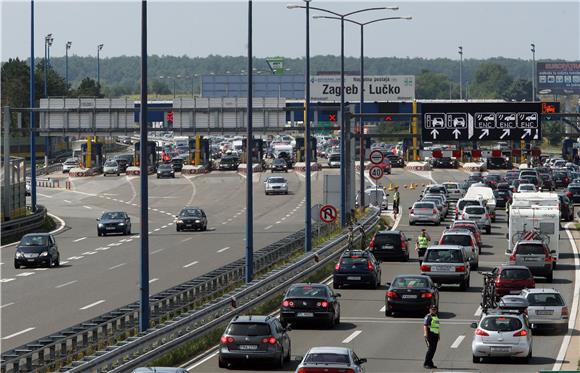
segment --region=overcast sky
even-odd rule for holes
[[[530,43],[536,43],[536,58],[580,60],[580,0],[556,1],[421,1],[380,1],[372,2],[315,0],[310,4],[343,13],[367,7],[399,5],[399,11],[381,10],[352,17],[359,21],[392,16],[413,16],[412,21],[396,20],[373,24],[367,27],[365,33],[365,55],[371,57],[389,57],[458,58],[457,47],[462,44],[465,58],[509,57],[531,59]],[[124,55],[135,56],[140,54],[140,1],[37,1],[35,3],[35,53],[38,58],[44,54],[43,36],[52,32],[54,40],[50,56],[64,56],[66,41],[72,41],[70,53],[82,56],[95,56],[98,43],[105,44],[100,54],[104,58]],[[149,1],[149,54],[182,56],[233,55],[246,55],[247,33],[247,1],[161,1]],[[254,1],[254,56],[259,57],[276,56],[299,57],[304,55],[305,13],[300,9],[288,10],[287,3],[304,4],[300,1],[276,1]],[[28,58],[30,54],[30,1],[1,1],[1,57],[3,61],[13,57]],[[340,22],[315,18],[311,23],[311,55],[340,55]],[[346,56],[360,56],[359,28],[346,24]]]

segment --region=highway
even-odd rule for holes
[[[415,317],[384,317],[385,282],[390,282],[395,275],[420,273],[415,254],[409,263],[389,262],[382,264],[382,286],[377,290],[347,288],[338,290],[341,295],[341,325],[333,330],[316,329],[312,330],[312,326],[295,326],[290,333],[293,359],[285,365],[284,371],[294,371],[302,356],[313,346],[345,346],[353,348],[359,357],[368,359],[366,366],[367,372],[415,372],[424,370],[423,364],[426,348],[422,332],[422,314]],[[434,361],[440,371],[533,372],[551,369],[556,360],[564,335],[534,335],[533,358],[527,366],[511,360],[495,360],[477,364],[472,363],[471,343],[473,334],[470,323],[479,319],[481,310],[478,306],[481,299],[482,277],[477,273],[472,272],[471,287],[467,292],[461,292],[457,286],[442,286],[440,299],[441,339]],[[574,276],[573,251],[565,231],[560,231],[560,260],[551,285],[542,279],[536,279],[537,287],[553,287],[559,290],[570,307],[573,298]],[[480,259],[480,271],[490,270],[495,266],[505,261],[506,233],[506,211],[500,210],[490,235],[483,235],[483,247]],[[421,175],[396,170],[382,182],[401,185],[413,182],[421,185],[429,182],[429,176],[438,182],[464,180],[467,174],[460,170],[436,170],[432,172],[420,172]],[[409,204],[417,199],[420,189],[415,190],[401,189],[403,217],[397,227],[415,239],[422,226],[408,226],[407,211]],[[216,353],[212,353],[187,367],[190,372],[214,372],[219,371]],[[437,240],[445,225],[426,227],[433,240]],[[268,367],[249,365],[238,371],[269,371]]]
[[[39,202],[66,222],[66,229],[56,235],[62,264],[58,269],[24,268],[15,271],[13,265],[15,245],[1,249],[2,317],[2,352],[138,300],[139,276],[139,176],[96,176],[83,178],[73,178],[73,191],[39,188]],[[245,224],[245,176],[234,172],[216,171],[208,174],[183,176],[178,173],[175,179],[157,179],[154,175],[149,178],[150,290],[152,295],[201,275],[244,256]],[[304,227],[304,175],[292,171],[283,175],[288,178],[290,195],[264,195],[263,179],[272,173],[257,173],[254,177],[254,248],[257,250]],[[132,217],[132,236],[97,236],[95,219],[104,211],[124,210]],[[185,205],[198,206],[204,209],[208,217],[208,232],[175,232],[174,216]],[[313,203],[321,203],[323,178],[318,171],[313,176]]]

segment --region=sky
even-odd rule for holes
[[[364,22],[379,18],[399,16],[412,16],[413,20],[392,20],[365,26],[365,57],[387,57],[458,58],[458,46],[462,45],[465,59],[499,57],[531,59],[530,43],[536,44],[536,59],[580,60],[580,0],[552,1],[415,1],[411,0],[366,2],[313,0],[310,5],[344,13],[368,7],[399,6],[400,10],[378,10],[352,16],[355,21]],[[72,41],[69,55],[96,56],[98,44],[102,43],[101,58],[140,55],[140,1],[56,1],[36,0],[35,5],[35,53],[37,58],[44,54],[44,36],[52,32],[54,43],[50,50],[51,56],[64,56],[66,41]],[[248,16],[248,1],[153,1],[148,2],[148,54],[199,57],[210,55],[246,55]],[[256,57],[280,56],[300,57],[305,55],[305,11],[301,9],[287,9],[287,4],[305,4],[301,1],[257,1],[253,2],[253,52]],[[0,0],[1,40],[0,56],[2,61],[17,57],[27,59],[30,55],[30,1]],[[340,21],[325,19],[311,19],[311,55],[340,55]],[[345,28],[345,55],[358,57],[360,53],[360,27],[346,23]],[[322,14],[311,10],[311,15]]]

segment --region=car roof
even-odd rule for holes
[[[550,293],[556,293],[560,294],[559,290],[552,288],[534,288],[532,289],[524,289],[521,291],[531,294]]]
[[[327,285],[323,283],[295,283],[290,285],[290,288],[296,287],[309,286],[318,286],[328,288],[328,285]]]
[[[399,275],[397,275],[393,278],[409,277],[418,278],[426,279],[430,279],[430,277],[425,275],[417,274],[403,274]]]
[[[331,347],[321,346],[319,347],[313,347],[307,352],[310,353],[329,353],[346,355],[350,355],[351,348],[341,347]]]
[[[49,236],[52,234],[48,233],[29,233],[25,235],[24,234],[23,239],[24,237],[33,236]]]
[[[182,368],[168,367],[141,367],[134,370],[133,369],[133,373],[175,373],[186,372],[188,371]]]
[[[467,229],[457,228],[453,228],[451,229],[446,230],[441,234],[444,235],[471,235],[472,233],[471,231]]]
[[[503,269],[501,270],[510,269],[522,269],[529,270],[529,268],[525,266],[519,265],[501,264],[497,267]]]
[[[426,203],[431,204],[435,206],[435,203],[432,201],[417,201],[412,205],[415,205],[419,203]]]
[[[475,221],[467,220],[457,220],[455,221],[454,221],[452,226],[457,225],[466,225],[477,226],[477,223]]]
[[[379,231],[375,234],[378,235],[400,235],[401,233],[401,231],[397,230],[382,230],[384,231]]]
[[[463,251],[463,247],[458,245],[435,245],[428,247],[428,250],[438,250],[443,249],[450,250],[450,249],[454,250],[458,250]]]
[[[271,316],[265,315],[239,315],[241,316],[237,316],[231,321],[234,322],[264,322],[264,323],[270,320]]]
[[[523,241],[519,241],[515,244],[517,245],[524,244],[536,244],[543,245],[543,241],[539,240],[524,240]]]

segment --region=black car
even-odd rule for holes
[[[254,360],[260,362],[273,362],[278,368],[282,368],[285,362],[289,361],[291,356],[291,341],[288,333],[289,327],[284,328],[277,318],[273,316],[251,316],[236,316],[231,320],[220,339],[218,362],[219,368],[227,368],[232,364],[238,362],[246,362]]]
[[[14,266],[17,270],[22,266],[30,267],[33,266],[37,266],[56,267],[60,265],[60,255],[54,236],[48,233],[33,233],[24,235],[16,248],[14,262]]]
[[[394,278],[392,283],[386,283],[388,289],[385,295],[385,316],[391,316],[395,313],[402,312],[419,312],[423,315],[429,311],[430,307],[434,305],[438,307],[439,303],[439,290],[430,277],[422,275],[399,275]]]
[[[489,157],[491,158],[487,158],[487,169],[511,169],[513,166],[511,161],[505,158],[501,157]]]
[[[389,155],[385,157],[390,161],[392,167],[395,168],[403,168],[405,165],[404,159],[400,157],[395,155]]]
[[[343,253],[335,267],[333,275],[333,288],[338,289],[345,285],[357,285],[364,284],[369,285],[375,289],[380,285],[381,277],[381,271],[380,262],[376,260],[373,254],[369,251],[351,250]]]
[[[239,158],[235,156],[227,155],[220,159],[219,166],[219,170],[233,170],[237,171],[239,164]]]
[[[291,285],[284,297],[281,305],[280,316],[280,321],[285,328],[289,324],[295,325],[296,322],[312,322],[321,323],[327,327],[330,328],[340,323],[340,305],[337,299],[341,295],[333,292],[326,284],[308,284],[301,283]]]
[[[563,194],[558,194],[560,207],[560,214],[562,219],[566,221],[573,221],[574,219],[574,204],[571,199],[567,196]]]
[[[158,179],[167,177],[171,178],[175,178],[175,172],[172,163],[163,163],[158,165],[156,173]]]
[[[499,208],[505,208],[508,202],[510,202],[511,204],[512,198],[512,194],[511,189],[497,189],[495,190],[494,191],[494,196],[496,200],[496,207]]]
[[[381,261],[392,260],[398,260],[409,261],[409,246],[408,242],[412,240],[406,237],[403,232],[396,230],[389,230],[387,231],[380,231],[375,234],[369,245],[369,249],[373,254],[377,260]]]
[[[542,183],[541,178],[529,175],[524,175],[519,178],[520,182],[520,184],[533,184],[536,188],[538,190],[542,187]]]
[[[128,167],[132,165],[133,161],[133,155],[129,154],[122,154],[114,157],[113,159],[117,162],[120,174],[121,173],[125,173],[127,168]]]
[[[519,170],[510,170],[506,172],[505,176],[505,180],[508,182],[510,182],[519,178]]]
[[[503,180],[502,176],[497,174],[490,174],[486,176],[485,175],[484,180],[485,184],[492,188],[492,189],[496,189],[498,183],[502,182]]]
[[[206,231],[207,229],[207,217],[205,213],[202,209],[198,208],[188,207],[184,207],[176,217],[176,231],[178,232],[183,230],[190,229]]]
[[[570,179],[567,172],[558,170],[557,171],[553,171],[552,176],[556,187],[563,187],[563,188],[567,187],[570,182]]]
[[[183,168],[184,163],[184,159],[177,157],[175,157],[171,159],[171,161],[174,172],[181,172]]]
[[[554,181],[549,173],[542,173],[539,175],[542,182],[542,191],[554,191],[556,188]]]
[[[129,216],[124,212],[104,212],[101,217],[96,219],[98,223],[97,230],[98,236],[102,236],[106,235],[110,233],[121,233],[124,235],[131,235],[131,221]]]
[[[580,203],[580,184],[569,184],[566,190],[566,195],[571,199],[573,203]]]
[[[275,159],[274,159],[272,163],[271,170],[273,172],[288,172],[288,169],[286,160],[279,158]]]
[[[442,157],[440,158],[436,158],[432,159],[432,167],[437,168],[457,168],[458,165],[457,160],[449,157]]]

